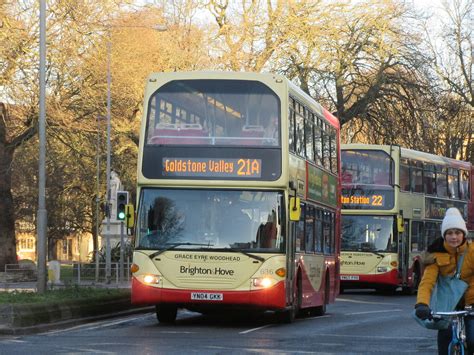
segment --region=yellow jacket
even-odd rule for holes
[[[464,305],[474,304],[474,244],[466,242],[457,248],[450,247],[443,239],[439,238],[428,249],[431,257],[431,263],[425,266],[423,276],[418,288],[417,299],[417,304],[421,303],[429,305],[432,290],[436,282],[439,273],[444,276],[454,274],[457,266],[457,260],[465,250],[464,260],[461,270],[461,279],[468,283],[468,288],[464,296]]]

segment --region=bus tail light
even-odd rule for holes
[[[139,267],[138,265],[133,263],[130,268],[131,272],[134,273],[138,271],[139,271]]]
[[[144,283],[149,284],[159,284],[161,280],[161,277],[158,275],[145,275],[143,278]]]
[[[268,288],[269,287],[272,285],[272,280],[269,278],[254,278],[253,281],[253,286],[256,287]]]

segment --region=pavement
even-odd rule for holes
[[[98,320],[126,315],[153,311],[154,307],[136,307],[131,304],[130,292],[126,292],[123,296],[111,296],[95,300],[85,300],[67,301],[62,303],[46,304],[0,304],[0,334],[28,334],[40,332],[61,327],[74,325]],[[23,282],[19,283],[0,284],[0,291],[18,292],[31,291],[36,291],[36,283],[32,282]],[[95,284],[85,285],[81,284],[81,286],[130,289],[130,282],[117,284]],[[54,285],[53,288],[65,287],[63,285]]]

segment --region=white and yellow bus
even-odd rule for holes
[[[156,305],[158,322],[175,322],[179,307],[203,313],[239,309],[276,311],[282,321],[291,322],[297,313],[304,310],[313,314],[324,314],[327,304],[334,301],[339,289],[340,205],[340,174],[339,121],[283,76],[268,74],[220,72],[154,73],[148,78],[144,102],[144,112],[139,145],[137,208],[134,241],[132,292],[132,304]]]
[[[393,291],[400,287],[405,291],[410,293],[416,290],[423,271],[420,254],[432,241],[441,235],[440,225],[446,209],[450,207],[458,207],[468,224],[469,229],[474,229],[472,211],[472,167],[470,163],[413,150],[402,148],[398,146],[382,145],[347,144],[342,146],[342,207],[341,288],[374,288],[381,291]]]

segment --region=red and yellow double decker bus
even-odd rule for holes
[[[473,171],[470,163],[395,146],[380,145],[348,144],[342,146],[342,207],[341,288],[374,288],[381,291],[393,291],[400,287],[405,291],[410,293],[416,290],[423,271],[420,254],[435,239],[441,236],[440,225],[446,209],[453,206],[459,209],[467,222],[470,230],[474,230],[472,210],[472,187]]]
[[[337,119],[284,77],[270,74],[216,72],[155,73],[148,78],[144,103],[144,114],[139,148],[137,206],[132,273],[132,300],[134,304],[155,305],[159,322],[174,322],[179,307],[204,313],[230,309],[275,310],[282,321],[291,322],[301,310],[314,314],[324,314],[327,304],[334,301],[339,289],[340,206],[339,141],[339,125]]]

